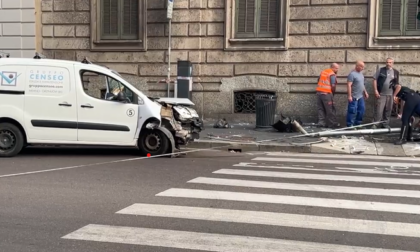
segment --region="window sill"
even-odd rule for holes
[[[420,49],[420,36],[416,36],[398,37],[388,36],[390,37],[374,37],[370,38],[370,40],[368,44],[368,49],[390,49],[403,50],[416,49],[416,50]]]
[[[287,50],[285,38],[241,38],[239,39],[229,39],[226,41],[225,50],[228,51],[246,50],[259,51],[270,51],[274,50],[276,51],[283,50]]]
[[[92,38],[91,43],[90,51],[107,52],[142,52],[147,51],[146,43],[145,42],[147,41],[139,40],[114,40],[116,41],[110,40],[93,40]]]
[[[234,43],[248,43],[265,42],[282,42],[285,40],[282,38],[248,38],[250,39],[244,38],[240,38],[242,39],[229,39],[229,42]]]
[[[141,43],[144,41],[140,40],[97,40],[92,42],[95,44],[136,44]]]

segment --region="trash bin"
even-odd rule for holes
[[[267,128],[272,127],[273,123],[274,125],[276,106],[277,100],[277,96],[273,95],[256,95],[256,128]]]

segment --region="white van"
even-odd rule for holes
[[[160,155],[174,152],[179,148],[179,144],[184,145],[190,141],[199,137],[199,133],[202,129],[202,123],[196,111],[189,106],[195,105],[188,99],[172,98],[160,98],[156,99],[148,97],[128,82],[117,72],[102,66],[93,64],[87,59],[80,62],[62,60],[46,59],[36,56],[32,58],[0,58],[0,72],[1,76],[0,91],[0,157],[11,157],[16,155],[25,147],[29,145],[81,145],[104,146],[125,146],[138,147],[140,155]]]

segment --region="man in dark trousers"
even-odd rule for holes
[[[385,127],[389,127],[389,122],[391,115],[393,104],[393,97],[395,97],[396,93],[393,93],[393,89],[389,88],[391,80],[396,81],[395,85],[399,85],[399,71],[393,68],[394,60],[391,58],[386,58],[386,66],[378,69],[373,77],[373,89],[375,93],[376,101],[376,108],[374,116],[374,122],[385,121],[381,126]],[[376,128],[380,125],[374,125],[373,128]]]
[[[411,140],[412,136],[412,129],[413,125],[410,125],[410,121],[412,117],[415,113],[420,115],[420,95],[415,91],[407,87],[399,85],[396,81],[392,81],[390,87],[396,94],[395,101],[399,98],[402,102],[401,107],[402,111],[401,119],[402,123],[401,128],[400,137],[395,143],[395,145],[400,145],[405,144],[407,140]]]
[[[336,90],[337,80],[337,73],[340,66],[336,63],[332,63],[330,68],[323,70],[319,76],[316,90],[317,94],[318,118],[318,126],[323,127],[336,128],[340,126],[337,121],[336,116],[336,111],[334,102],[333,98]]]

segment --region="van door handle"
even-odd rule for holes
[[[86,105],[81,105],[82,108],[94,108],[92,105],[88,104]]]
[[[73,105],[66,102],[63,103],[60,103],[59,106],[63,106],[70,107]]]

